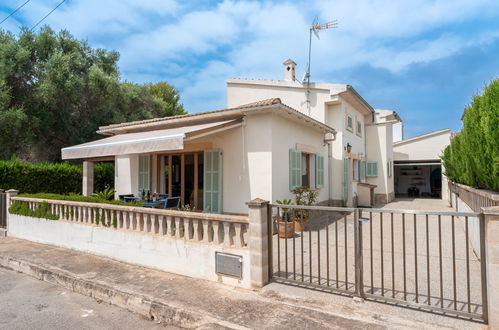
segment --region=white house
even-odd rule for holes
[[[375,110],[351,85],[310,82],[310,85],[296,80],[295,73],[296,63],[289,59],[284,64],[284,80],[238,79],[227,79],[227,106],[232,107],[272,97],[278,97],[286,104],[314,119],[336,129],[337,133],[334,142],[324,146],[324,154],[328,154],[328,171],[331,179],[328,183],[331,194],[330,203],[334,205],[344,205],[369,204],[364,199],[365,191],[374,188],[374,198],[376,202],[386,203],[394,199],[393,176],[392,126],[402,121],[396,112],[388,110]]]
[[[130,194],[138,195],[143,190],[181,197],[182,204],[216,213],[247,213],[245,202],[257,198],[273,201],[293,198],[291,191],[296,187],[305,186],[319,190],[319,203],[329,205],[371,205],[375,202],[390,202],[394,197],[392,171],[392,125],[401,120],[395,112],[387,110],[374,110],[350,85],[313,83],[308,86],[295,80],[295,63],[289,60],[284,63],[285,79],[279,81],[263,80],[231,79],[227,81],[227,109],[110,125],[99,128],[98,133],[109,136],[103,139],[62,149],[62,159],[84,159],[83,194],[90,194],[93,189],[93,177],[92,162],[110,160],[115,161],[115,182],[116,196]]]
[[[111,137],[62,149],[62,159],[84,159],[84,195],[92,192],[92,162],[115,159],[115,183],[116,195],[139,194],[143,189],[175,196],[180,196],[183,204],[214,213],[247,213],[246,202],[256,198],[262,198],[271,201],[292,197],[290,190],[303,184],[320,190],[319,201],[327,201],[330,197],[327,184],[329,180],[325,166],[327,159],[324,153],[324,144],[336,133],[334,129],[287,106],[275,98],[221,110],[125,123],[101,127],[98,132]],[[300,155],[306,155],[307,163],[301,164]]]
[[[395,167],[394,173],[395,175],[395,193],[400,196],[425,197],[448,198],[448,183],[441,163],[440,156],[445,148],[450,144],[451,137],[451,133],[450,129],[443,129],[422,135],[399,141],[393,144],[393,148]]]

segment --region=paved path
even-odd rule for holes
[[[67,290],[59,286],[37,280],[22,274],[0,268],[0,329],[37,329],[41,330],[70,329],[76,330],[83,329],[119,329],[123,330],[130,329],[180,329],[175,327],[166,327],[114,306],[104,303],[100,303],[93,299]]]

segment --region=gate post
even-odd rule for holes
[[[481,255],[482,277],[482,291],[484,320],[488,323],[490,329],[499,329],[499,281],[497,280],[499,277],[499,206],[482,208],[483,216],[480,222],[480,237]]]
[[[249,240],[248,244],[250,259],[250,283],[253,288],[260,288],[269,282],[269,257],[268,248],[269,250],[268,237],[268,206],[269,202],[258,198],[246,203],[249,209],[248,213],[249,219]]]
[[[362,242],[362,222],[360,219],[361,215],[359,209],[356,209],[354,213],[354,237],[355,267],[355,287],[356,295],[360,297],[364,298],[363,268],[363,255],[362,251],[363,247]]]

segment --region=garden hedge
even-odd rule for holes
[[[45,193],[68,194],[73,193],[77,194],[82,192],[82,165],[72,165],[68,163],[29,163],[13,159],[6,161],[0,161],[0,189],[15,189],[22,193]],[[103,190],[107,187],[114,187],[114,165],[109,163],[94,164],[94,190],[99,191]]]
[[[463,117],[463,129],[451,142],[441,157],[445,168],[445,174],[453,181],[477,188],[482,188],[499,191],[499,78],[489,84],[484,90],[483,94],[475,96],[470,106],[466,108]]]

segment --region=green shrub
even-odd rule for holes
[[[15,189],[22,193],[35,193],[48,192],[58,194],[82,193],[82,166],[65,163],[35,163],[21,162],[15,159],[6,161],[0,161],[0,189]],[[114,164],[104,163],[106,164],[94,164],[94,187],[96,191],[100,191],[110,187],[114,187]]]
[[[463,117],[463,128],[461,133],[454,138],[446,149],[441,157],[445,168],[445,174],[453,181],[477,188],[484,188],[499,191],[499,83],[499,79],[496,79],[484,89],[483,94],[475,96],[470,106],[466,108]]]
[[[97,196],[84,196],[76,194],[63,195],[59,194],[45,193],[37,193],[35,194],[20,194],[19,197],[24,197],[42,199],[62,200],[80,202],[97,203],[101,203],[117,205],[134,206],[143,206],[144,202],[124,202],[117,200],[109,200],[103,199]]]
[[[43,218],[51,220],[57,220],[60,218],[52,212],[51,208],[49,203],[45,202],[39,204],[35,210],[30,209],[28,202],[18,201],[14,201],[8,211],[12,214],[16,214],[25,216],[29,216],[39,218]]]

